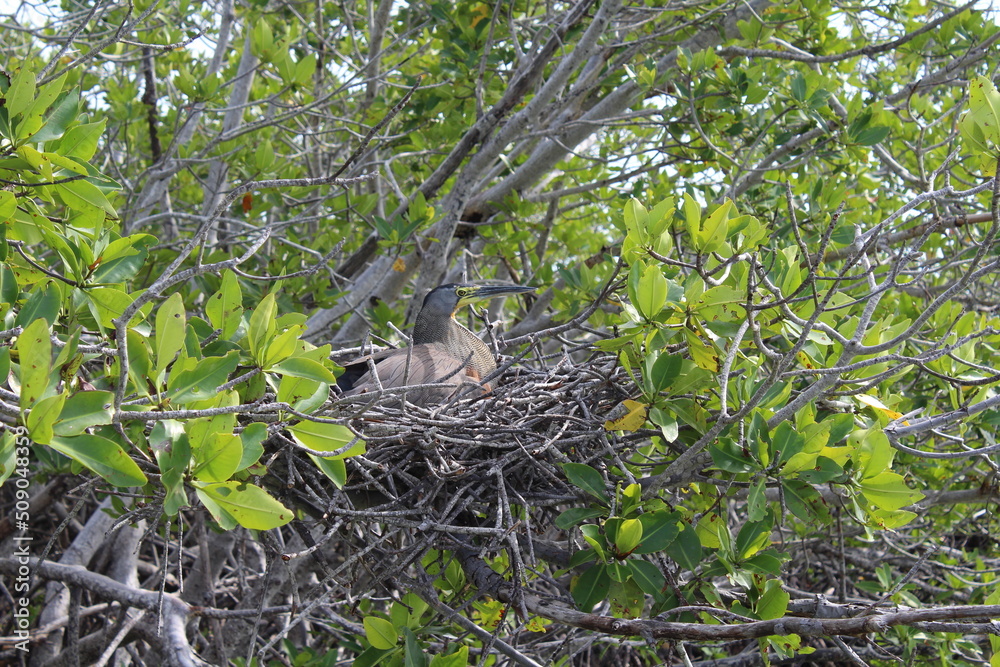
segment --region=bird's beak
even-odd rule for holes
[[[516,294],[524,294],[535,291],[535,287],[530,287],[519,285],[480,285],[476,287],[476,291],[469,295],[471,301],[485,301],[488,299],[494,299],[500,296],[512,296]]]
[[[537,288],[529,286],[503,285],[483,285],[476,287],[474,292],[462,300],[467,303],[478,302],[504,296],[508,296],[532,292]]]

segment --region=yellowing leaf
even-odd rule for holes
[[[685,330],[687,340],[692,359],[699,367],[712,372],[719,372],[719,357],[715,347],[709,342],[695,332],[689,330]]]
[[[868,518],[873,524],[884,530],[892,530],[904,526],[913,520],[917,515],[911,511],[903,510],[897,510],[891,511],[878,509],[868,513]]]
[[[625,400],[612,410],[611,419],[607,420],[604,425],[605,429],[609,431],[628,431],[633,432],[642,427],[646,420],[648,407],[646,404],[632,400]]]
[[[481,21],[490,16],[490,8],[484,4],[480,4],[472,11],[472,18],[470,22],[470,27],[474,27]]]
[[[886,406],[876,397],[865,394],[860,394],[853,397],[863,404],[878,410],[887,415],[890,419],[895,420],[903,417],[902,413],[897,412],[890,409]],[[903,424],[909,424],[905,420]]]

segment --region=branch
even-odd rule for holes
[[[728,625],[671,622],[649,619],[624,619],[579,611],[558,600],[516,589],[479,558],[478,551],[464,547],[457,550],[456,554],[469,580],[484,594],[510,604],[522,601],[530,613],[567,625],[610,635],[640,637],[647,640],[722,641],[756,639],[777,635],[795,634],[806,637],[860,636],[869,633],[881,633],[891,627],[934,621],[981,621],[1000,617],[1000,605],[974,605],[888,611],[873,611],[870,615],[851,618],[814,618],[792,617]]]
[[[923,34],[935,29],[948,20],[974,6],[977,3],[973,0],[966,4],[953,10],[926,24],[919,29],[892,40],[878,44],[866,46],[839,54],[820,56],[810,54],[799,51],[782,51],[732,46],[720,48],[717,54],[725,58],[739,56],[751,58],[771,58],[816,64],[837,62],[861,56],[871,57],[878,54],[889,52]]]
[[[193,615],[193,607],[171,594],[144,590],[125,585],[101,574],[91,572],[80,566],[67,566],[35,558],[8,557],[0,559],[0,572],[12,577],[18,575],[19,568],[28,563],[36,575],[46,579],[82,588],[104,598],[114,600],[126,606],[135,607],[162,615],[165,640],[171,649],[165,657],[167,665],[179,667],[198,667],[204,663],[195,657],[195,653],[187,639],[185,625]]]

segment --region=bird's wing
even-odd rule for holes
[[[419,405],[428,405],[445,401],[453,395],[461,385],[480,380],[474,370],[467,367],[467,361],[457,359],[449,354],[443,346],[435,343],[417,345],[412,347],[389,351],[371,359],[378,375],[378,384],[372,375],[368,358],[359,360],[368,370],[355,381],[352,388],[345,392],[345,397],[378,390],[379,383],[384,388],[445,383],[452,386],[419,389],[407,394],[407,400]]]

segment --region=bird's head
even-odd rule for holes
[[[447,317],[453,316],[459,309],[465,306],[503,296],[510,296],[534,291],[535,287],[508,285],[484,285],[469,283],[447,283],[439,286],[432,290],[425,298],[423,305],[423,311],[432,314]]]

